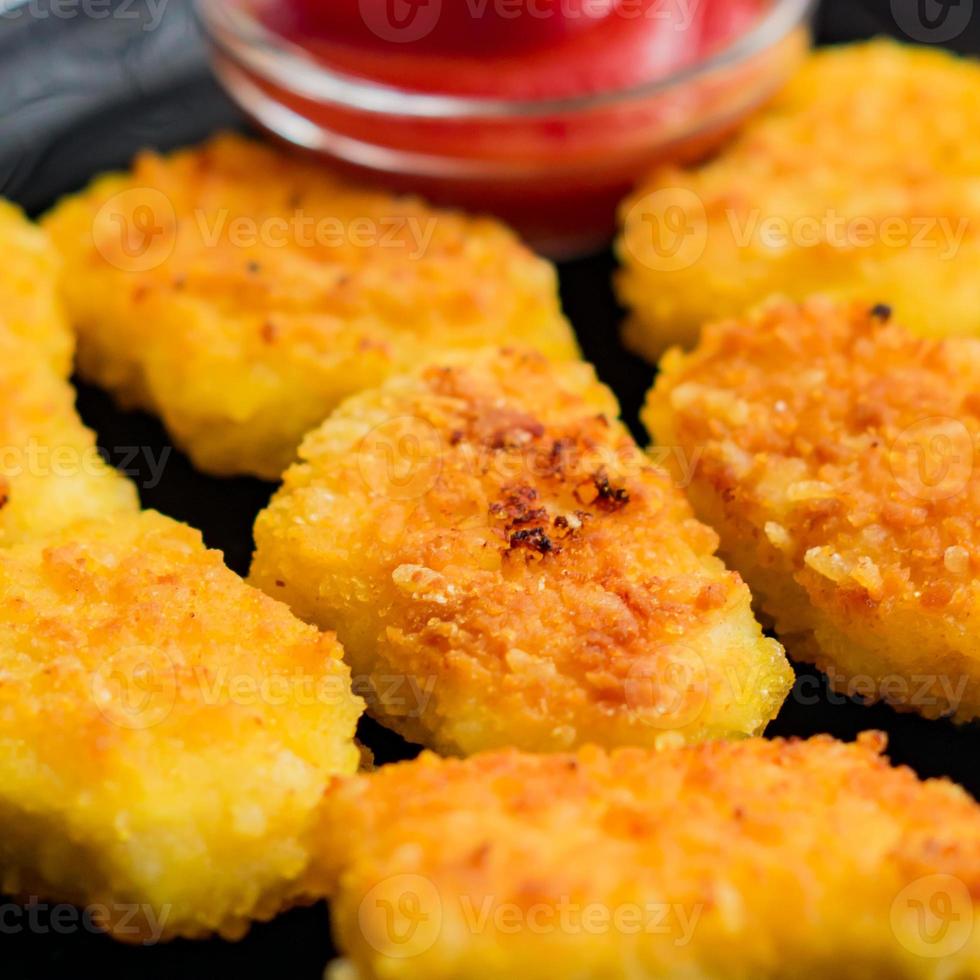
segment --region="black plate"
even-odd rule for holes
[[[245,125],[209,75],[201,41],[185,0],[111,0],[112,17],[101,2],[32,0],[0,20],[0,192],[37,214],[101,170],[124,165],[141,147],[169,148],[202,139],[217,129]],[[56,917],[48,906],[14,918],[0,899],[0,976],[5,980],[38,980],[72,975],[170,980],[215,977],[314,980],[332,956],[326,906],[296,910],[253,930],[243,942],[178,942],[150,948],[127,948]],[[255,479],[217,480],[197,474],[182,455],[172,449],[158,484],[146,463],[171,447],[159,423],[146,415],[120,413],[103,393],[79,384],[79,409],[117,465],[134,466],[144,504],[201,528],[208,544],[223,550],[231,567],[244,573],[251,553],[251,524],[274,488]],[[768,733],[805,736],[825,731],[846,739],[869,727],[889,733],[891,757],[926,776],[949,775],[980,796],[980,729],[927,721],[882,707],[867,708],[829,694],[819,675],[801,668],[796,687]],[[616,336],[621,313],[611,292],[612,257],[606,254],[562,266],[562,295],[586,355],[620,397],[626,418],[641,437],[636,415],[653,375],[651,367],[623,351]],[[843,0],[824,4],[817,24],[821,41],[839,41],[886,33],[902,37],[919,0]],[[409,757],[417,750],[368,721],[361,734],[382,762]],[[979,15],[948,43],[960,51],[980,51]],[[130,464],[128,447],[150,450]],[[913,28],[914,41],[934,40]],[[969,18],[974,4],[963,0]]]

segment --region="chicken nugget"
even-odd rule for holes
[[[643,417],[656,441],[699,456],[689,493],[697,514],[720,533],[724,558],[744,576],[793,657],[816,663],[839,691],[866,701],[882,700],[929,717],[951,714],[961,722],[980,715],[980,366],[980,339],[920,339],[891,321],[889,309],[815,299],[799,307],[782,301],[748,318],[710,326],[693,354],[668,353]]]
[[[248,473],[275,480],[294,459],[299,440],[348,395],[375,385],[392,373],[422,364],[437,350],[522,340],[560,358],[577,356],[575,339],[560,310],[555,270],[497,222],[429,208],[416,198],[400,198],[350,185],[322,165],[228,134],[198,148],[163,157],[144,153],[129,174],[101,177],[84,193],[61,203],[44,221],[65,259],[64,291],[77,333],[81,375],[115,393],[121,402],[158,412],[175,440],[202,470],[216,474]]]
[[[94,434],[82,424],[76,413],[74,390],[52,365],[46,352],[9,329],[0,311],[0,389],[3,393],[0,408],[0,546],[68,525],[75,520],[105,516],[122,511],[136,511],[138,504],[135,486],[104,461],[97,448]]]
[[[510,749],[456,761],[428,755],[347,781],[328,794],[316,874],[335,895],[330,915],[337,944],[347,958],[327,971],[331,980],[511,978],[550,980],[555,977],[756,980],[797,978],[973,980],[980,972],[980,806],[948,780],[919,781],[908,768],[892,768],[882,755],[884,736],[868,732],[849,745],[824,735],[807,741],[749,740],[661,750],[584,748],[574,755],[526,755]]]
[[[408,739],[457,755],[508,744],[534,751],[560,750],[586,742],[651,745],[760,731],[779,709],[793,678],[778,642],[764,638],[751,612],[748,588],[715,557],[716,535],[695,520],[686,501],[665,472],[650,464],[617,419],[617,402],[585,363],[551,363],[535,352],[495,349],[448,359],[349,399],[307,439],[272,503],[258,518],[251,580],[310,622],[336,630],[373,714]]]
[[[621,299],[633,311],[624,336],[631,348],[654,360],[671,344],[694,345],[703,322],[740,315],[775,293],[799,301],[812,294],[890,304],[909,329],[928,336],[980,335],[980,197],[975,193],[980,149],[962,134],[970,132],[980,109],[980,64],[939,50],[878,40],[818,51],[773,103],[754,118],[716,158],[693,168],[669,166],[655,172],[623,206],[619,255],[625,267],[618,280]]]
[[[35,345],[58,374],[67,377],[71,370],[74,341],[60,297],[58,286],[60,259],[44,231],[29,221],[18,207],[0,197],[0,254],[4,258],[0,274],[0,322],[15,335]]]
[[[219,553],[205,550],[198,532],[150,511],[87,524],[5,550],[0,563],[0,890],[86,905],[97,923],[121,940],[149,942],[173,936],[241,935],[251,919],[270,917],[295,895],[295,881],[306,868],[312,816],[332,775],[355,773],[359,757],[352,735],[361,710],[336,640],[296,620],[285,607],[246,585],[224,565]]]

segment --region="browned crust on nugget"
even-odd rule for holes
[[[79,369],[85,377],[111,390],[123,403],[158,411],[173,437],[201,469],[218,474],[248,473],[275,480],[294,459],[300,439],[347,396],[378,384],[393,373],[416,368],[445,349],[471,349],[488,343],[527,342],[557,357],[577,356],[575,336],[561,312],[555,270],[497,221],[430,207],[420,200],[358,186],[316,160],[225,133],[204,144],[168,155],[140,154],[131,173],[101,176],[84,192],[61,203],[44,221],[65,261],[64,291],[79,341]]]
[[[530,756],[508,750],[456,762],[429,755],[341,784],[327,796],[319,870],[323,887],[333,890],[332,919],[336,942],[349,958],[345,976],[460,978],[509,975],[507,970],[536,978],[562,975],[733,978],[784,978],[789,962],[796,977],[973,977],[980,963],[980,937],[972,923],[980,904],[980,808],[961,789],[943,780],[920,782],[911,770],[889,766],[880,733],[867,733],[852,745],[830,739],[723,742],[663,751],[582,749],[575,755]],[[933,917],[920,935],[915,923],[923,901]]]
[[[190,528],[150,511],[77,525],[33,542],[3,549],[0,563],[0,891],[89,906],[94,920],[124,942],[154,941],[175,936],[242,936],[253,919],[269,919],[301,894],[296,882],[309,860],[308,836],[320,798],[332,775],[354,773],[361,758],[352,738],[362,704],[351,692],[349,674],[336,639],[296,620],[285,607],[244,584]]]
[[[980,591],[980,475],[976,455],[980,440],[980,342],[962,339],[943,341],[918,339],[892,321],[888,307],[838,306],[815,299],[801,306],[778,302],[756,315],[706,328],[700,347],[691,356],[670,352],[644,414],[657,442],[681,447],[697,463],[690,493],[699,515],[720,530],[725,556],[744,574],[794,653],[848,679],[866,678],[855,693],[870,700],[880,697],[930,715],[953,711],[963,720],[980,709]],[[921,675],[927,694],[918,699],[908,682]],[[906,683],[891,693],[881,687],[891,675]]]
[[[667,474],[647,461],[616,417],[617,403],[585,364],[553,364],[533,351],[493,350],[427,368],[346,402],[301,448],[302,462],[287,472],[283,487],[257,522],[253,582],[292,605],[301,617],[338,631],[357,676],[367,684],[374,713],[411,739],[457,754],[510,743],[539,751],[565,748],[587,741],[626,745],[758,731],[776,711],[792,679],[777,643],[764,639],[750,612],[746,586],[714,557],[715,536],[697,521]]]

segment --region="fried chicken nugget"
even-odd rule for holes
[[[138,509],[137,494],[133,484],[105,462],[97,448],[94,434],[82,424],[75,411],[75,391],[51,364],[47,353],[9,328],[0,311],[0,480],[0,546],[65,526],[78,519],[102,517]],[[0,272],[0,284],[9,281]]]
[[[521,340],[558,357],[576,357],[578,346],[560,311],[555,270],[497,222],[431,209],[418,200],[355,188],[321,166],[233,135],[164,158],[148,153],[137,158],[132,174],[101,177],[82,195],[65,201],[44,221],[66,261],[64,288],[79,340],[79,369],[85,377],[113,391],[122,403],[157,411],[178,443],[201,469],[217,474],[248,473],[275,480],[294,459],[299,440],[349,394],[374,386],[391,373],[423,364],[435,350]]]
[[[76,414],[74,392],[66,379],[71,369],[73,338],[58,295],[59,257],[44,232],[27,220],[19,209],[0,198],[0,254],[4,255],[0,276],[0,486],[0,547],[30,536],[63,527],[75,520],[137,510],[136,487],[105,463],[97,450],[94,434],[86,428]]]
[[[868,701],[882,700],[929,717],[952,714],[961,722],[980,715],[980,366],[980,340],[956,338],[945,341],[918,338],[888,320],[889,310],[812,300],[801,306],[780,302],[751,317],[706,328],[700,346],[688,356],[675,349],[662,361],[662,372],[648,400],[643,420],[656,440],[698,456],[689,495],[699,516],[719,532],[725,559],[743,574],[792,656],[818,664],[838,690]]]
[[[974,141],[964,138],[980,112],[980,65],[940,50],[878,40],[818,51],[770,107],[751,120],[718,157],[691,169],[668,166],[656,172],[623,207],[619,255],[625,267],[618,281],[621,299],[633,311],[624,337],[632,348],[654,360],[671,344],[693,345],[703,323],[741,314],[775,293],[799,301],[812,294],[892,304],[901,320],[918,333],[931,336],[980,335],[980,201],[975,188],[980,152]]]
[[[335,639],[297,621],[285,607],[242,583],[191,529],[150,511],[87,524],[4,551],[0,565],[0,889],[9,894],[42,896],[89,906],[96,921],[123,941],[152,941],[173,936],[241,935],[251,919],[272,917],[294,895],[294,880],[306,869],[312,816],[332,775],[354,773],[360,757],[352,737],[362,704],[350,691],[349,674]]]
[[[410,740],[456,755],[507,745],[545,752],[587,743],[648,745],[760,731],[775,714],[791,685],[791,671],[777,642],[764,638],[751,612],[748,588],[715,557],[716,535],[695,520],[684,497],[664,472],[651,465],[621,425],[614,397],[585,363],[551,363],[535,352],[496,349],[442,361],[346,401],[301,447],[300,458],[255,526],[257,548],[250,581],[288,603],[300,617],[337,632],[374,715]]]
[[[980,806],[948,780],[919,781],[910,769],[889,767],[881,734],[867,733],[850,745],[822,736],[804,742],[760,739],[662,750],[585,748],[575,755],[530,755],[508,750],[457,761],[423,756],[343,783],[328,793],[317,874],[335,893],[330,915],[337,944],[347,957],[327,972],[331,980],[540,977],[754,980],[797,978],[974,980],[980,971]]]
[[[49,361],[52,369],[65,378],[71,371],[74,341],[60,297],[58,287],[60,260],[47,235],[27,219],[18,207],[0,197],[0,254],[4,258],[0,274],[0,322],[15,335],[35,345]]]

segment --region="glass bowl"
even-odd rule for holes
[[[511,224],[536,248],[555,257],[568,257],[601,248],[614,234],[616,206],[645,172],[664,162],[688,162],[706,156],[786,81],[808,50],[814,0],[775,0],[751,29],[710,56],[674,74],[625,89],[574,97],[519,100],[435,94],[410,90],[337,71],[265,27],[241,0],[197,0],[198,12],[212,46],[215,71],[230,95],[262,128],[292,144],[323,155],[355,175],[401,191],[419,193],[431,201],[495,214]]]

